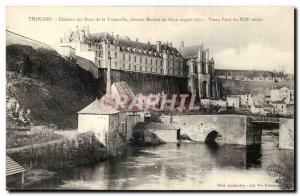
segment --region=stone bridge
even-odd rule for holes
[[[203,142],[216,139],[217,135],[220,135],[223,143],[230,144],[247,145],[256,145],[261,144],[262,130],[266,125],[276,125],[279,130],[280,135],[279,139],[283,145],[283,140],[285,144],[280,147],[285,148],[282,146],[291,146],[292,138],[293,134],[293,119],[266,118],[261,118],[242,115],[181,115],[169,116],[163,115],[161,119],[163,123],[171,124],[180,130],[180,134],[185,134],[189,136],[192,140],[196,141]]]

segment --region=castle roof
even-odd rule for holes
[[[143,43],[138,41],[134,41],[128,38],[123,38],[110,35],[109,33],[101,32],[102,33],[97,33],[89,34],[89,36],[85,37],[85,42],[94,43],[102,43],[100,42],[104,41],[107,43],[116,44],[120,46],[121,46],[121,50],[124,49],[141,49],[144,51],[150,51],[154,54],[155,53],[159,54],[159,51],[157,51],[157,45],[155,44],[147,43]],[[176,48],[170,46],[169,44],[164,43],[162,44],[161,45],[161,50],[169,51],[171,54],[176,55],[180,55],[180,54]]]

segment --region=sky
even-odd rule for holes
[[[90,26],[90,33],[103,32],[113,32],[115,36],[118,33],[121,37],[129,36],[133,41],[137,38],[143,42],[150,42],[154,43],[158,40],[165,42],[172,42],[174,47],[179,47],[182,39],[185,46],[199,45],[203,43],[205,47],[210,48],[210,56],[214,58],[215,64],[215,68],[224,69],[248,69],[276,71],[283,71],[286,73],[294,73],[294,7],[288,7],[175,7],[71,7],[59,7],[6,7],[6,29],[17,33],[51,45],[56,45],[64,33],[76,27]],[[51,21],[32,21],[28,17],[51,17]],[[65,19],[67,18],[75,21],[59,21],[60,17]],[[108,17],[118,21],[108,21]],[[83,21],[76,21],[78,18],[83,19]],[[151,18],[146,22],[145,18]],[[240,20],[247,18],[250,20]],[[86,22],[85,17],[89,19]],[[96,21],[97,18],[102,20]],[[106,21],[102,21],[103,17]]]

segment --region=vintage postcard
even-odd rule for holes
[[[122,7],[102,6],[78,7],[58,6],[6,6],[6,186],[8,190],[94,190],[117,191],[139,190],[234,191],[295,191],[295,144],[294,45],[294,7],[282,6],[246,7],[156,6]]]

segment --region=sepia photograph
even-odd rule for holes
[[[295,8],[291,6],[6,6],[5,46],[6,70],[6,189],[12,191],[207,191],[296,191],[295,172],[295,102]]]

